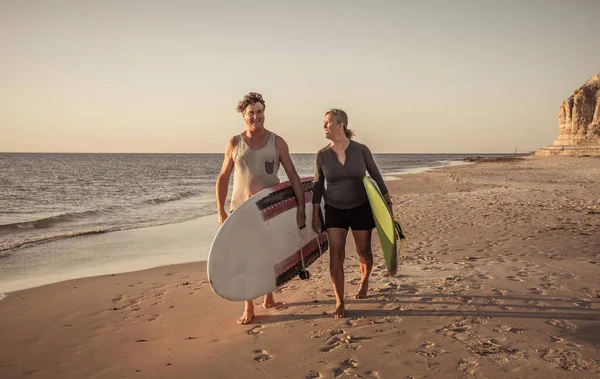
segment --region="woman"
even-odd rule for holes
[[[330,271],[336,299],[335,317],[344,317],[345,310],[344,301],[344,276],[343,265],[345,257],[345,247],[347,234],[351,228],[360,260],[361,278],[360,287],[354,298],[358,299],[366,298],[368,290],[368,281],[373,265],[373,257],[371,247],[372,230],[375,224],[363,181],[366,171],[376,181],[391,211],[392,205],[387,188],[368,147],[352,140],[354,132],[348,128],[348,116],[343,110],[333,109],[325,114],[324,125],[325,137],[331,141],[329,145],[318,151],[315,162],[315,178],[313,198],[313,229],[319,234],[323,228],[319,214],[319,206],[323,197],[325,201],[325,228],[328,234],[330,253]]]

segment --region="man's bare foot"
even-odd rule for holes
[[[337,306],[333,314],[335,318],[343,318],[345,314],[345,308],[344,303],[343,303],[335,305]]]
[[[268,302],[263,303],[263,308],[265,308],[265,309],[278,307],[284,304],[281,302],[273,302],[275,301],[267,303]]]
[[[251,323],[254,317],[254,313],[253,310],[245,310],[242,316],[237,321],[238,324],[243,325]]]
[[[367,298],[368,290],[368,284],[361,284],[361,286],[355,296],[355,299],[362,299]]]
[[[263,304],[263,308],[267,309],[268,308],[273,308],[282,305],[282,303],[280,302],[275,302],[272,293],[270,293],[266,295],[265,296]]]

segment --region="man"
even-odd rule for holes
[[[279,163],[283,166],[290,181],[298,204],[297,211],[297,226],[302,229],[305,225],[305,200],[300,180],[290,156],[288,145],[282,138],[267,130],[264,126],[266,104],[260,93],[250,92],[238,103],[237,111],[241,113],[246,124],[246,129],[241,133],[231,138],[226,146],[224,161],[216,183],[218,221],[221,225],[229,215],[225,210],[225,204],[231,172],[234,171],[232,198],[230,209],[232,211],[254,194],[266,188],[279,183],[278,173]],[[245,301],[244,313],[238,320],[238,324],[247,324],[251,322],[254,316],[254,305],[251,298]],[[279,305],[274,301],[273,293],[265,294],[263,308],[271,308]],[[257,252],[247,252],[252,254]]]

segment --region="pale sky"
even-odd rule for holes
[[[315,152],[326,144],[322,130],[323,115],[331,107],[347,110],[351,130],[376,153],[485,153],[526,152],[551,144],[558,134],[557,116],[560,103],[600,70],[600,44],[597,18],[600,13],[599,0],[429,1],[279,1],[89,0],[0,0],[0,152],[127,152],[186,153],[223,152],[227,139],[246,128],[235,108],[238,102],[249,90],[262,93],[267,103],[265,126],[286,139],[292,152]]]

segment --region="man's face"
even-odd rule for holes
[[[243,117],[248,127],[254,130],[259,130],[264,128],[264,106],[260,102],[256,102],[256,103],[248,105],[244,111]]]

